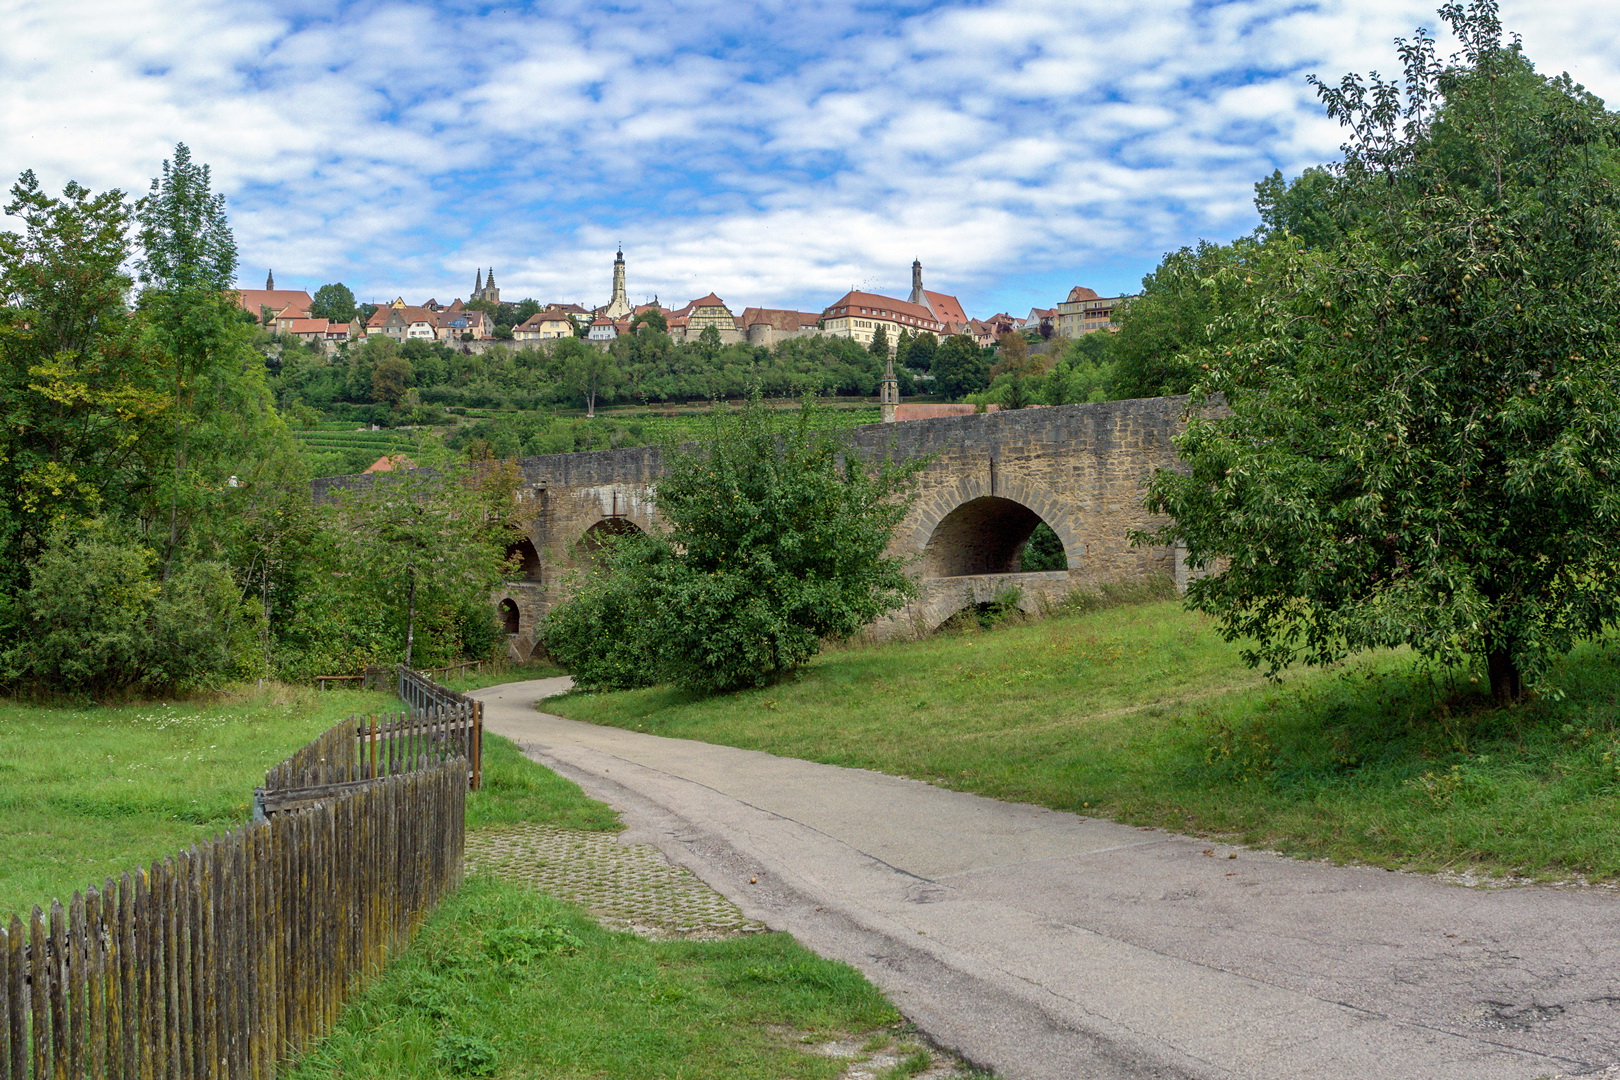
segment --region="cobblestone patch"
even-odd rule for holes
[[[674,866],[652,845],[620,843],[615,833],[565,829],[541,824],[520,824],[469,831],[466,841],[467,870],[492,873],[507,880],[527,884],[554,897],[581,905],[611,929],[627,930],[652,938],[680,937],[704,940],[766,931],[764,924],[746,918],[734,905],[684,868]]]

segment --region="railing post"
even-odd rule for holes
[[[471,746],[469,750],[472,766],[472,772],[470,790],[478,790],[481,785],[481,753],[483,722],[483,701],[475,699],[473,703],[472,732]]]

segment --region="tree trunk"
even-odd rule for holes
[[[416,580],[413,567],[411,568],[408,595],[407,626],[407,634],[404,662],[406,669],[412,668],[412,661],[414,638],[414,605],[416,589]]]
[[[587,390],[587,399],[588,405],[586,418],[594,418],[594,407],[596,395],[594,389]]]
[[[1493,699],[1501,706],[1523,700],[1524,694],[1521,671],[1506,648],[1491,648],[1486,655],[1489,680]]]

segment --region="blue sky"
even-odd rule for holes
[[[1203,238],[1225,240],[1253,228],[1252,183],[1277,167],[1289,173],[1332,157],[1342,137],[1317,106],[1304,77],[1396,68],[1390,39],[1438,24],[1433,1],[1166,0],[1134,5],[1096,0],[979,0],[973,3],[681,0],[515,4],[205,0],[10,0],[10,33],[0,41],[0,174],[32,168],[53,188],[68,180],[140,193],[178,140],[188,143],[229,199],[247,286],[260,286],[268,265],[283,288],[343,280],[364,300],[466,296],[476,269],[494,265],[505,298],[605,303],[615,244],[625,244],[631,297],[680,305],[713,289],[732,305],[824,307],[850,286],[905,294],[912,257],[923,259],[928,287],[960,295],[972,316],[1053,304],[1074,284],[1130,292],[1166,251]],[[1502,14],[1543,72],[1566,70],[1609,101],[1620,97],[1620,23],[1609,0],[1505,1]]]

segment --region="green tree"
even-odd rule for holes
[[[638,313],[631,319],[630,328],[632,333],[638,333],[644,325],[651,330],[663,333],[668,333],[668,323],[662,311],[655,307]]]
[[[371,372],[371,401],[396,407],[403,401],[412,379],[412,364],[402,356],[387,356],[377,362]]]
[[[708,439],[694,449],[669,451],[667,475],[656,486],[657,505],[667,532],[624,539],[610,549],[605,570],[581,582],[576,597],[553,612],[546,624],[545,645],[585,686],[623,686],[664,680],[707,693],[763,685],[803,665],[826,641],[846,638],[900,604],[915,591],[899,557],[885,554],[893,532],[907,512],[921,463],[863,463],[828,425],[824,412],[809,401],[786,419],[754,393],[740,409],[715,406]]]
[[[321,286],[314,295],[310,313],[313,318],[325,318],[335,322],[349,323],[357,316],[357,310],[354,295],[343,283],[329,283]]]
[[[1260,243],[1246,238],[1225,246],[1201,241],[1196,248],[1186,247],[1171,253],[1143,281],[1143,292],[1124,308],[1113,346],[1115,397],[1132,398],[1189,393],[1200,371],[1194,353],[1219,340],[1227,332],[1222,319],[1245,305],[1253,291],[1253,275],[1244,268],[1259,255]]]
[[[575,347],[564,350],[561,345],[570,339],[564,339],[558,350],[562,365],[562,378],[566,386],[579,394],[586,403],[587,417],[594,417],[597,398],[611,391],[622,376],[613,355],[607,349],[579,342]]]
[[[226,215],[223,195],[211,192],[209,167],[193,162],[188,148],[180,143],[147,194],[136,206],[141,255],[136,264],[143,285],[138,309],[150,348],[163,362],[175,408],[169,443],[170,468],[159,496],[167,520],[166,539],[159,545],[166,573],[191,537],[215,525],[214,514],[227,512],[222,500],[228,476],[254,473],[266,441],[285,437],[264,381],[264,367],[252,350],[248,330],[236,316],[234,293],[236,250]]]
[[[1014,372],[1010,376],[1004,393],[1001,400],[1002,408],[1010,410],[1020,410],[1028,407],[1033,403],[1024,375],[1019,372]]]
[[[44,547],[22,601],[22,634],[0,656],[8,681],[25,680],[53,690],[106,693],[136,688],[151,692],[204,685],[232,672],[251,654],[251,619],[228,569],[218,562],[193,561],[160,582],[155,579],[153,550],[130,538],[111,536],[104,522],[94,521],[74,530],[58,529]]]
[[[722,343],[718,329],[714,325],[704,327],[699,336],[698,343],[699,351],[705,360],[711,362],[716,358],[722,345]]]
[[[887,358],[890,352],[889,343],[886,328],[880,324],[876,329],[869,345],[868,350],[872,355]]]
[[[904,366],[923,372],[929,372],[938,353],[938,343],[932,334],[920,333],[914,337],[903,361]]]
[[[959,399],[969,394],[983,390],[990,384],[989,366],[979,346],[966,334],[948,336],[940,346],[932,364],[935,390],[944,396]]]
[[[1442,65],[1428,36],[1399,44],[1405,79],[1316,84],[1327,108],[1351,133],[1333,197],[1351,202],[1357,224],[1341,246],[1310,249],[1296,238],[1274,239],[1228,343],[1201,353],[1210,369],[1200,394],[1223,393],[1230,413],[1194,412],[1178,445],[1189,472],[1155,477],[1146,505],[1173,518],[1156,539],[1184,543],[1191,567],[1220,571],[1192,582],[1188,603],[1215,616],[1253,664],[1328,663],[1356,650],[1404,645],[1440,663],[1480,662],[1496,701],[1513,702],[1550,660],[1615,623],[1620,605],[1620,333],[1613,315],[1620,272],[1620,196],[1616,184],[1620,121],[1569,79],[1538,76],[1515,42],[1504,45],[1494,3],[1442,8],[1464,51]]]
[[[22,233],[0,232],[0,432],[0,631],[7,625],[7,599],[27,582],[28,569],[47,532],[78,527],[97,515],[126,513],[144,501],[151,484],[151,455],[164,438],[173,402],[167,385],[141,342],[126,305],[131,281],[121,268],[131,254],[128,236],[130,208],[122,192],[95,194],[70,182],[59,199],[44,194],[32,172],[25,172],[13,187],[5,212],[23,222]]]
[[[1330,247],[1343,242],[1348,222],[1344,217],[1355,205],[1338,197],[1334,191],[1338,179],[1327,167],[1312,167],[1291,181],[1286,182],[1280,170],[1255,185],[1255,203],[1262,222],[1260,236],[1265,240],[1287,232],[1308,247]]]
[[[470,467],[440,471],[409,468],[378,475],[369,488],[341,494],[331,532],[342,585],[333,585],[347,607],[365,606],[383,614],[389,629],[398,634],[399,660],[409,667],[421,657],[416,644],[425,631],[433,659],[449,659],[462,651],[461,625],[469,611],[481,612],[482,623],[493,623],[488,596],[504,577],[504,532],[491,526],[491,497],[480,485],[482,473]]]

